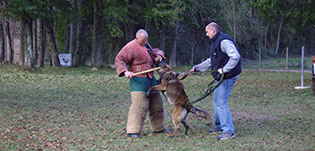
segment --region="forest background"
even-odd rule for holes
[[[146,29],[149,34],[149,42],[153,47],[162,49],[166,54],[170,66],[194,64],[198,63],[208,57],[210,41],[205,35],[205,27],[210,21],[215,21],[221,25],[222,31],[231,35],[236,42],[243,58],[254,60],[258,58],[260,49],[262,58],[278,58],[284,56],[285,51],[288,47],[290,56],[300,55],[301,47],[305,46],[305,55],[310,55],[315,46],[315,23],[314,0],[140,0],[22,0],[0,0],[0,63],[15,64],[32,67],[55,66],[60,66],[59,53],[72,53],[72,66],[92,66],[96,67],[112,65],[116,54],[127,42],[133,39],[136,31],[141,28]]]

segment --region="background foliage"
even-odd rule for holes
[[[300,53],[300,49],[303,44],[306,48],[306,53],[310,55],[315,46],[313,42],[315,31],[315,22],[314,9],[312,8],[315,4],[314,0],[224,0],[220,1],[206,0],[110,0],[53,0],[49,1],[39,0],[9,0],[2,8],[2,16],[6,18],[13,18],[20,20],[49,19],[54,22],[57,45],[59,52],[69,52],[75,55],[75,49],[76,45],[74,41],[74,49],[68,46],[72,44],[71,37],[78,38],[77,34],[83,33],[82,43],[82,56],[78,65],[88,65],[99,66],[112,64],[115,56],[122,46],[134,38],[134,34],[138,29],[143,28],[149,32],[150,40],[151,45],[159,48],[165,51],[168,59],[173,51],[176,55],[176,64],[183,65],[197,63],[204,59],[208,56],[209,40],[205,35],[204,28],[209,22],[214,21],[218,22],[221,26],[223,32],[230,34],[236,41],[239,47],[242,57],[252,59],[258,58],[258,49],[262,49],[263,57],[273,57],[280,56],[284,52],[286,47],[290,48],[290,55],[295,55]],[[78,28],[80,22],[84,24],[83,28]],[[92,59],[98,56],[101,56],[97,59]],[[177,45],[173,42],[177,40]]]

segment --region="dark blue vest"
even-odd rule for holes
[[[221,32],[218,32],[211,40],[210,53],[211,63],[211,67],[212,71],[216,71],[221,68],[222,68],[226,65],[229,60],[229,56],[225,53],[221,51],[221,46],[220,44],[222,40],[226,39],[231,40],[234,44],[238,52],[238,49],[235,42],[234,41],[230,36]],[[236,67],[229,72],[225,73],[224,74],[224,79],[228,79],[233,77],[241,73],[241,59],[238,64],[235,66]],[[216,80],[220,80],[220,74],[217,72],[213,72],[212,75]]]

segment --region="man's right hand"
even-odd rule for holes
[[[125,77],[130,78],[132,78],[134,75],[134,73],[129,71],[125,71],[124,75],[125,73]]]
[[[188,72],[190,73],[195,72],[195,69],[193,68]]]

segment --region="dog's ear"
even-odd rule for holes
[[[180,74],[181,73],[175,73],[175,75],[177,78]]]
[[[168,64],[164,64],[166,65],[162,66],[162,71],[167,72],[172,70],[171,66],[168,65]]]
[[[167,81],[172,80],[174,76],[172,72],[168,72],[164,75],[165,77],[166,82]]]
[[[172,69],[170,65],[166,64],[165,67],[165,69],[166,67],[168,71],[171,71]]]

